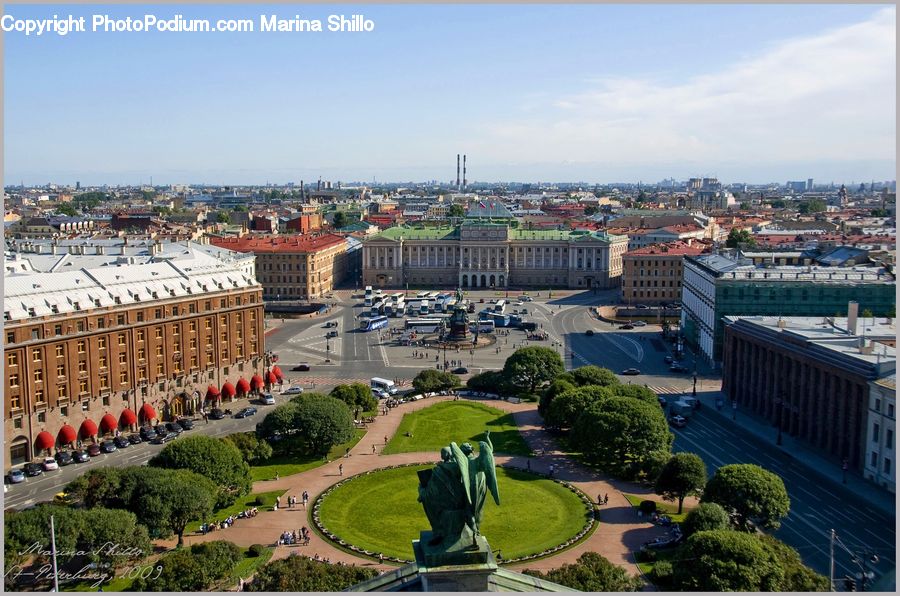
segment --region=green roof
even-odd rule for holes
[[[565,241],[597,240],[609,242],[627,240],[627,236],[618,236],[599,231],[598,232],[562,230],[527,230],[516,228],[509,228],[508,236],[510,240]],[[456,240],[460,238],[459,227],[419,227],[397,226],[385,230],[372,239],[385,239],[393,241],[406,240]],[[483,226],[488,225],[507,228],[507,224],[486,224],[473,222],[467,225]]]
[[[459,238],[459,231],[457,227],[415,227],[397,226],[385,230],[372,239],[378,239],[382,238],[394,241],[405,240],[453,240]]]

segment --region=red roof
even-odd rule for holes
[[[262,377],[258,374],[254,374],[250,382],[250,388],[254,390],[260,389],[264,384]]]
[[[639,248],[627,252],[622,256],[644,256],[648,255],[663,256],[695,256],[703,253],[709,251],[710,245],[695,241],[690,246],[685,242],[679,241],[675,242],[660,244],[655,244]]]
[[[250,385],[246,379],[240,378],[237,384],[236,389],[239,394],[248,394],[250,391]]]
[[[35,442],[36,445],[40,450],[52,448],[55,444],[55,441],[53,437],[49,432],[45,431],[41,431],[37,436]]]
[[[80,436],[85,438],[97,435],[98,431],[96,424],[92,420],[86,419],[82,424],[79,430]]]
[[[59,443],[63,444],[67,444],[72,443],[77,439],[77,434],[74,428],[69,425],[64,425],[60,430],[58,434],[58,439]]]
[[[105,432],[114,431],[118,426],[116,420],[112,415],[107,413],[101,420],[100,425],[101,429]]]
[[[272,237],[257,237],[247,236],[239,238],[234,237],[220,238],[211,238],[210,243],[218,247],[241,252],[264,253],[306,253],[319,251],[343,244],[345,241],[343,237],[333,234],[326,234],[318,236],[303,236],[299,235]]]
[[[230,382],[226,381],[223,385],[221,389],[221,394],[225,397],[232,397],[236,395],[236,391],[234,386]]]
[[[149,404],[145,403],[141,408],[140,412],[143,417],[148,420],[156,419],[157,417],[156,413],[153,407]]]
[[[136,424],[137,420],[135,413],[128,408],[125,409],[120,416],[120,421],[122,424],[130,426],[131,425]]]

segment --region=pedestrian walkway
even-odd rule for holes
[[[865,502],[891,516],[896,515],[896,504],[895,495],[865,480],[858,472],[848,471],[844,482],[844,474],[841,468],[841,460],[818,451],[813,446],[782,432],[782,445],[777,447],[795,460],[807,466],[811,471],[821,476],[824,481],[842,486]],[[777,431],[769,421],[751,412],[739,408],[735,409],[722,392],[720,382],[716,390],[698,391],[697,396],[706,408],[704,410],[731,421],[763,442],[775,445]],[[718,411],[715,405],[718,398],[722,398],[725,407]]]

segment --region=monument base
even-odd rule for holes
[[[419,574],[424,591],[456,592],[461,591],[488,591],[490,577],[499,570],[486,539],[482,536],[477,536],[473,547],[471,534],[466,533],[456,542],[448,547],[443,544],[435,546],[428,545],[433,536],[431,531],[422,531],[419,540],[412,542]]]

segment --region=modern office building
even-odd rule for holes
[[[880,425],[874,432],[880,441],[890,426],[870,410],[874,407],[871,384],[894,374],[896,365],[896,328],[885,319],[866,321],[852,316],[848,319],[830,319],[823,317],[748,317],[726,316],[724,329],[723,380],[722,391],[741,408],[746,408],[769,419],[773,425],[773,439],[780,431],[807,442],[838,462],[845,459],[853,469],[864,470],[870,452],[877,452],[883,469],[884,445],[867,442],[867,426]],[[886,413],[887,402],[880,405]]]
[[[271,373],[264,345],[262,290],[242,255],[195,243],[125,243],[119,240],[94,246],[70,245],[67,252],[55,244],[28,243],[7,251],[5,267],[4,330],[5,468],[26,461],[50,450],[121,429],[136,429],[136,425],[196,412],[203,404],[263,386]]]
[[[376,236],[365,240],[363,248],[363,284],[378,287],[430,286],[436,287],[489,288],[526,287],[557,287],[578,289],[619,287],[622,270],[622,256],[627,249],[628,237],[611,235],[601,232],[544,230],[524,230],[507,225],[472,220],[454,227],[393,227]]]
[[[861,312],[868,310],[875,316],[887,316],[895,311],[895,277],[884,268],[874,267],[770,266],[745,264],[720,255],[702,255],[684,258],[681,328],[686,342],[700,351],[703,356],[714,363],[721,359],[724,324],[723,317],[760,315],[781,316],[846,316],[848,301],[857,300]]]

